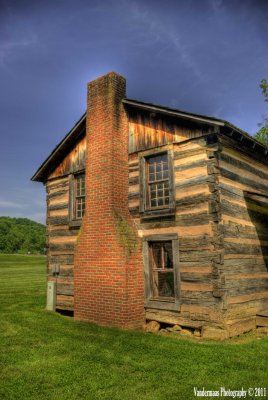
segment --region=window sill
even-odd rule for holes
[[[174,217],[175,215],[175,209],[167,208],[169,209],[159,209],[155,210],[149,209],[151,210],[146,210],[140,213],[141,219],[148,219],[166,217]]]
[[[72,220],[70,221],[69,222],[69,227],[72,228],[79,228],[82,224],[82,220]]]
[[[151,308],[163,310],[167,310],[180,311],[179,301],[177,299],[173,298],[169,298],[167,299],[153,299],[145,301],[145,308]]]

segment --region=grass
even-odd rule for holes
[[[71,319],[45,310],[45,258],[37,256],[7,255],[0,255],[0,376],[0,400],[83,399],[126,400],[195,399],[193,387],[219,390],[222,386],[233,389],[268,386],[268,338],[252,339],[245,342],[230,340],[218,343],[194,341],[108,328],[103,328],[90,324],[75,322]]]

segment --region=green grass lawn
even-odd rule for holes
[[[36,256],[8,255],[0,255],[0,380],[0,399],[36,400],[47,399],[61,400],[82,399],[132,400],[151,399],[187,400],[195,398],[193,388],[218,389],[222,386],[233,389],[256,387],[268,387],[268,338],[255,339],[249,335],[245,341],[230,340],[218,343],[151,335],[138,332],[98,327],[90,324],[75,322],[71,319],[45,310],[45,258]]]

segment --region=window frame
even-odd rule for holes
[[[173,149],[154,149],[139,154],[140,178],[140,213],[142,218],[148,218],[161,217],[167,215],[175,215],[175,197],[174,174]],[[148,162],[147,160],[151,157],[157,156],[167,154],[168,168],[169,195],[169,203],[170,204],[156,207],[151,207],[148,203],[149,189],[149,185],[147,177],[148,175]]]
[[[86,195],[82,196],[77,196],[77,178],[80,174],[85,176],[85,170],[81,170],[74,173],[69,176],[69,189],[70,187],[69,194],[69,226],[72,227],[80,227],[82,223],[83,217],[83,215],[81,218],[77,218],[76,214],[77,198],[78,197],[82,198],[82,197],[86,198]]]
[[[143,236],[143,250],[144,272],[144,285],[145,307],[150,308],[162,309],[169,310],[174,310],[179,311],[180,305],[180,282],[179,259],[179,240],[177,234],[156,235]],[[174,297],[154,297],[153,291],[152,276],[152,272],[150,254],[150,244],[155,242],[171,242],[172,244],[173,267],[174,273]]]

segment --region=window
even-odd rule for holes
[[[166,297],[174,297],[174,270],[173,265],[172,244],[171,240],[164,242],[149,242],[149,255],[151,275],[152,292],[153,298]]]
[[[146,158],[146,173],[147,193],[146,204],[147,208],[161,208],[169,206],[169,196],[170,198],[169,189],[169,173],[168,158],[167,154],[163,154],[150,157]]]
[[[143,214],[142,217],[153,217],[174,214],[175,210],[174,191],[173,166],[172,151],[157,153],[155,151],[150,151],[140,155],[140,212]]]
[[[70,197],[69,220],[69,225],[75,227],[80,226],[85,212],[85,175],[84,171],[79,173],[70,175]]]
[[[166,234],[164,235],[155,235],[145,236],[143,240],[144,275],[145,283],[145,306],[163,309],[178,310],[179,298],[179,263],[178,238],[176,234]]]
[[[85,211],[85,175],[84,173],[75,176],[75,184],[74,193],[75,191],[74,198],[74,215],[75,219],[82,219],[83,216]]]

